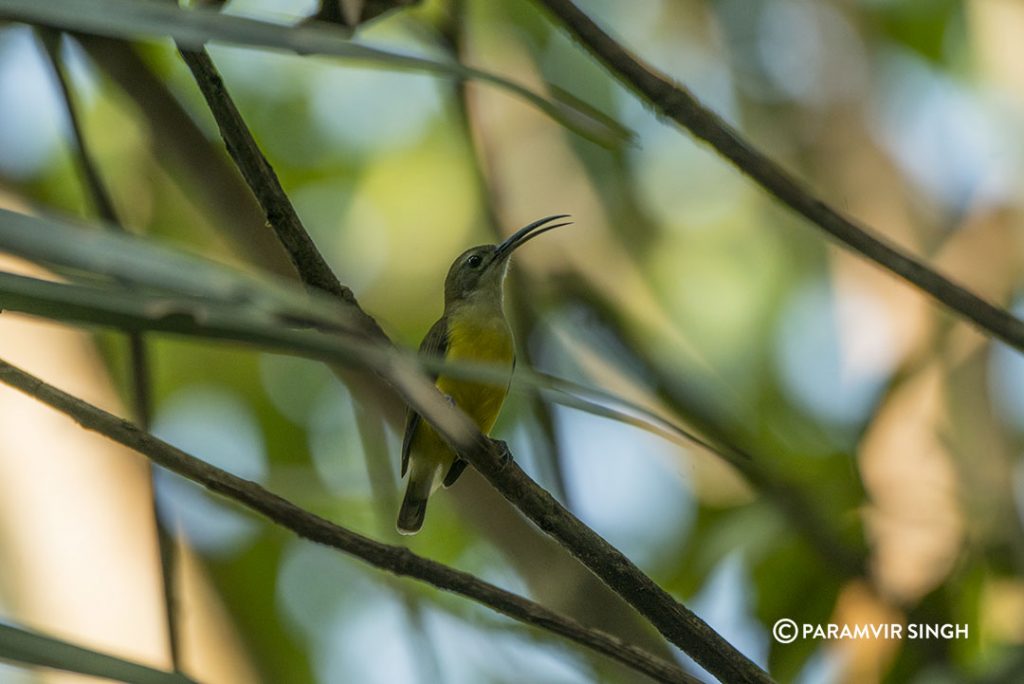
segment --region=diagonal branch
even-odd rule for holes
[[[423,376],[413,370],[390,366],[376,369],[407,404],[423,416],[461,456],[471,463],[501,494],[654,625],[667,638],[720,680],[731,682],[771,682],[769,675],[656,583],[622,553],[576,517],[518,467],[495,443],[485,437],[459,410],[449,408],[435,389],[428,395],[423,392]],[[181,51],[214,114],[228,150],[235,159],[297,268],[329,269],[299,221],[272,170],[235,107],[205,50],[198,52]],[[349,289],[335,291],[356,315],[372,324],[372,334],[381,344],[390,345],[390,341],[372,318],[362,310]],[[302,273],[303,282],[338,282],[335,276],[322,273]]]
[[[152,462],[241,504],[306,539],[332,547],[388,572],[421,580],[437,588],[474,600],[516,620],[553,632],[614,659],[660,682],[692,684],[698,681],[677,667],[615,637],[584,626],[566,617],[466,573],[414,554],[405,548],[380,543],[332,523],[309,512],[255,484],[206,463],[178,449],[130,423],[64,392],[0,359],[0,381],[71,417],[84,428],[96,432],[149,458]]]
[[[570,0],[536,0],[560,21],[572,36],[624,84],[663,115],[670,118],[704,141],[779,200],[849,248],[904,279],[959,315],[971,321],[984,332],[1024,352],[1024,322],[939,273],[920,260],[859,225],[819,198],[776,163],[755,148],[714,112],[706,107],[687,89],[643,62],[619,43]]]
[[[327,292],[346,302],[353,303],[354,297],[350,289],[342,285],[303,226],[292,205],[285,195],[276,174],[249,133],[233,101],[228,97],[222,80],[205,49],[195,51],[180,49],[180,53],[191,71],[207,103],[214,115],[229,152],[264,211],[267,222],[285,248],[304,284]]]

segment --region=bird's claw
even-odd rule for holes
[[[492,442],[495,447],[499,457],[499,465],[503,468],[510,464],[512,460],[512,453],[507,443],[502,440],[492,440]]]

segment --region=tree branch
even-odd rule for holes
[[[570,0],[536,0],[555,16],[573,37],[625,85],[662,114],[669,117],[704,141],[779,200],[849,248],[904,279],[956,313],[971,321],[983,331],[1024,352],[1024,322],[942,275],[921,261],[859,225],[813,194],[778,164],[756,149],[715,113],[701,104],[691,92],[641,61],[613,38]]]
[[[669,640],[682,649],[704,668],[723,682],[771,682],[769,675],[745,656],[690,610],[676,600],[642,571],[620,551],[587,526],[538,485],[512,460],[502,466],[496,447],[489,442],[469,451],[460,450],[460,454],[476,467],[487,480],[539,527],[557,540],[571,553],[646,618]]]
[[[405,548],[379,543],[321,518],[270,492],[255,483],[242,479],[191,456],[132,424],[58,389],[0,359],[0,381],[69,416],[84,428],[98,433],[149,458],[152,462],[243,505],[304,538],[337,549],[393,574],[419,579],[437,588],[474,600],[516,620],[555,633],[616,660],[661,682],[692,684],[699,681],[677,667],[615,637],[584,626],[564,616],[463,572],[417,555]]]
[[[233,102],[227,94],[222,80],[205,49],[197,51],[179,49],[216,120],[228,150],[263,210],[268,224],[286,250],[302,281],[307,287],[318,288],[353,306],[353,313],[373,336],[386,339],[376,322],[357,305],[350,289],[340,283],[302,224],[291,203],[287,198],[274,171],[262,153]]]
[[[400,368],[377,368],[383,378],[398,391],[409,406],[421,414],[461,456],[471,463],[500,493],[651,622],[665,636],[721,681],[735,682],[771,682],[770,676],[645,574],[621,552],[577,518],[519,468],[498,446],[479,432],[460,410],[448,408],[435,389],[429,398],[421,392],[422,377],[413,382]],[[360,308],[352,292],[338,282],[303,227],[272,170],[230,98],[206,51],[181,51],[216,118],[224,141],[268,217],[268,221],[289,253],[304,282],[331,292],[348,304],[356,318],[365,321],[371,335],[383,344],[392,344],[373,319]]]

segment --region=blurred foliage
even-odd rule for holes
[[[898,282],[828,244],[715,156],[642,106],[532,4],[430,0],[380,16],[357,31],[358,37],[402,51],[465,62],[528,84],[552,83],[638,133],[635,147],[601,148],[495,89],[332,61],[215,44],[209,47],[230,91],[325,257],[397,343],[413,348],[441,311],[443,277],[454,255],[514,228],[547,213],[571,212],[577,226],[520,252],[507,294],[523,328],[517,343],[538,369],[615,392],[751,456],[735,468],[698,448],[682,449],[624,425],[560,407],[545,414],[522,391],[513,392],[495,432],[545,487],[563,480],[571,509],[781,681],[1019,681],[1024,675],[1024,467],[1024,359],[974,333]],[[645,59],[676,78],[838,206],[995,301],[1012,306],[1022,286],[1024,141],[1021,132],[1024,49],[1004,36],[1024,31],[1024,13],[1011,0],[833,1],[666,0],[631,4],[592,0],[578,3]],[[161,510],[185,526],[258,672],[267,682],[429,682],[426,651],[445,682],[540,682],[633,681],[606,662],[432,590],[392,580],[296,540],[200,492],[160,487]],[[368,535],[395,539],[373,504],[353,393],[319,364],[226,345],[152,335],[156,424],[170,442],[201,445],[195,454],[251,478],[321,514]],[[143,102],[122,87],[73,39],[62,44],[99,166],[130,231],[257,272],[197,185],[230,170],[214,125],[184,65],[166,40],[138,45],[143,61],[203,131],[222,166],[192,167],[157,151],[180,133],[149,120]],[[0,200],[91,220],[95,213],[77,175],[62,103],[29,27],[0,27]],[[541,600],[558,594],[568,612],[584,613],[577,586],[535,583],[549,558],[506,558],[502,528],[459,498],[462,484],[432,501],[427,527],[410,548]],[[971,628],[966,641],[775,642],[770,629],[782,617],[801,623],[960,623]],[[296,22],[318,10],[312,2],[234,0],[223,11],[271,21]],[[113,381],[128,392],[122,336],[103,331],[95,335]],[[174,512],[200,498],[205,519]],[[388,428],[395,473],[400,436]]]

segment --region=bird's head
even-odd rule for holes
[[[450,268],[445,281],[445,307],[480,296],[501,298],[502,286],[512,252],[533,238],[548,231],[567,225],[572,222],[551,223],[560,219],[567,218],[567,215],[554,215],[534,222],[522,228],[497,245],[482,245],[468,249],[455,260]]]

